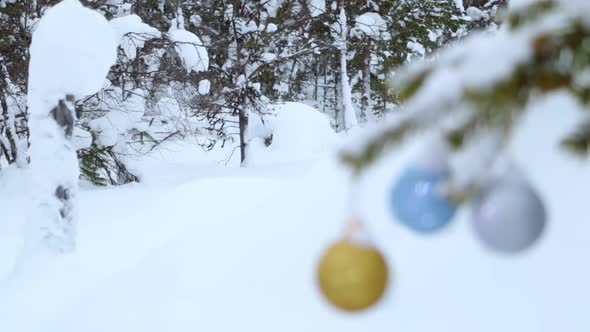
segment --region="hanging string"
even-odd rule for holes
[[[359,176],[356,175],[351,177],[348,195],[348,214],[351,220],[356,220],[360,219],[360,206],[359,202],[360,192],[359,194],[360,188],[360,181]]]
[[[347,208],[348,212],[348,217],[345,221],[344,230],[344,236],[347,240],[352,241],[358,244],[363,244],[369,246],[373,246],[373,242],[362,220],[360,208],[360,177],[354,174],[351,178],[348,193],[348,204]]]
[[[343,231],[343,237],[351,241],[359,231],[361,227],[360,222],[359,210],[358,203],[359,193],[358,195],[359,185],[359,174],[355,173],[350,176],[349,184],[347,192],[347,204],[345,208],[347,212],[346,216],[344,220]]]

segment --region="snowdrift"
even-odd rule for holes
[[[336,141],[336,135],[327,117],[314,108],[305,104],[294,102],[289,102],[282,104],[273,105],[273,115],[266,117],[263,123],[258,116],[254,116],[253,123],[249,129],[252,137],[249,145],[247,166],[294,163],[316,159],[332,150]]]

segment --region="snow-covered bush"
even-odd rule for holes
[[[162,140],[196,134],[196,119],[191,121],[191,117],[195,111],[191,106],[191,96],[195,95],[195,86],[199,80],[193,74],[207,70],[209,61],[207,51],[197,36],[185,29],[180,23],[182,19],[174,19],[168,33],[163,33],[142,21],[138,15],[132,14],[112,19],[110,23],[117,34],[119,42],[118,62],[109,75],[110,84],[98,93],[84,100],[81,104],[84,114],[80,125],[92,133],[93,141],[89,147],[78,152],[82,162],[82,176],[96,185],[123,184],[139,179],[126,165],[127,156],[141,155],[158,146]]]

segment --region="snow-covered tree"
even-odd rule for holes
[[[0,121],[0,167],[5,164],[15,164],[20,167],[24,167],[27,163],[27,145],[28,135],[26,102],[27,82],[27,72],[29,57],[30,32],[39,15],[46,6],[45,2],[41,3],[32,3],[28,1],[0,1],[0,109],[2,113]]]
[[[158,0],[150,1],[124,0],[81,0],[82,4],[102,13],[117,31],[119,48],[116,64],[110,70],[107,84],[96,93],[76,99],[75,108],[78,116],[73,135],[83,178],[97,185],[117,185],[139,180],[132,169],[127,166],[128,155],[139,155],[160,147],[162,141],[193,136],[206,149],[218,143],[239,144],[242,158],[246,159],[248,142],[253,138],[249,131],[248,116],[264,118],[270,103],[291,100],[310,102],[330,116],[337,131],[349,127],[358,113],[361,122],[399,102],[387,91],[387,75],[395,68],[417,57],[421,57],[475,29],[494,27],[494,15],[506,1],[466,1],[463,10],[451,0],[413,1],[308,0],[304,1],[197,1]],[[27,77],[30,39],[39,17],[59,0],[44,1],[2,1],[0,8],[0,164],[26,165],[28,144]]]
[[[391,39],[391,35],[387,31],[388,23],[376,9],[374,2],[369,2],[365,12],[359,15],[355,19],[355,25],[351,37],[356,40],[361,64],[360,76],[361,86],[361,112],[360,116],[362,121],[366,123],[367,117],[373,117],[372,77],[374,73],[375,51],[375,46],[380,41],[387,41]]]
[[[350,16],[352,20],[350,37],[351,59],[350,64],[351,72],[355,73],[354,88],[359,94],[361,112],[360,116],[363,121],[368,117],[372,117],[375,107],[382,110],[387,106],[380,106],[390,101],[390,97],[385,91],[385,83],[389,74],[394,69],[416,58],[421,58],[431,53],[438,48],[463,35],[463,30],[472,28],[467,26],[469,20],[453,0],[419,1],[384,1],[375,0],[364,2],[357,2],[350,6],[353,10]]]
[[[340,6],[338,15],[338,19],[335,28],[336,32],[335,41],[338,46],[340,53],[340,76],[342,108],[338,114],[341,115],[337,117],[337,127],[344,129],[349,129],[357,125],[357,120],[352,99],[352,90],[349,81],[347,66],[348,67],[347,55],[348,32],[348,26],[345,7]]]
[[[199,37],[190,30],[179,2],[171,3],[158,2],[144,3],[131,2],[98,6],[105,14],[115,16],[109,21],[117,33],[119,42],[118,61],[108,75],[110,84],[97,93],[79,102],[82,116],[78,127],[82,136],[89,137],[78,148],[83,177],[96,184],[103,185],[110,184],[117,185],[139,180],[126,165],[128,156],[141,155],[159,146],[162,141],[199,134],[199,122],[203,112],[193,107],[193,99],[198,92],[197,86],[202,78],[202,73],[207,70],[209,60],[207,51]],[[134,13],[141,13],[147,20]]]
[[[76,99],[94,93],[100,89],[111,66],[115,61],[116,42],[113,31],[104,17],[100,14],[82,6],[78,0],[64,0],[44,13],[34,32],[30,50],[31,58],[29,66],[28,89],[28,103],[30,115],[31,146],[30,151],[32,175],[38,198],[31,221],[33,233],[27,248],[34,250],[39,245],[53,252],[66,252],[74,250],[76,229],[75,202],[78,188],[79,168],[76,151],[72,144],[72,138],[76,116],[74,103]]]
[[[506,9],[508,2],[507,0],[465,0],[463,3],[463,9],[469,20],[469,21],[466,27],[467,30],[480,30],[497,29],[496,18],[499,11]]]
[[[294,71],[285,70],[288,65],[294,66],[299,59],[314,52],[318,47],[312,40],[304,40],[294,32],[302,32],[301,25],[306,23],[305,17],[296,16],[302,9],[297,2],[283,1],[271,1],[262,3],[255,1],[234,1],[230,3],[219,1],[209,1],[201,4],[201,12],[199,18],[194,17],[194,21],[199,22],[199,29],[208,40],[207,44],[212,53],[209,70],[210,92],[205,98],[195,98],[195,104],[198,108],[207,109],[211,118],[219,119],[223,124],[223,134],[230,137],[237,136],[242,164],[247,161],[247,146],[251,136],[249,132],[249,118],[253,115],[260,117],[269,111],[267,107],[272,97],[282,96],[281,88],[284,80],[291,81],[286,76],[295,76]]]

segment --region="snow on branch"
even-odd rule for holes
[[[133,60],[137,55],[137,49],[143,47],[146,41],[155,38],[160,38],[161,34],[160,31],[142,22],[142,18],[134,14],[112,19],[110,23],[118,35],[120,45],[128,59]]]
[[[457,127],[445,130],[449,141],[456,147],[461,147],[464,138],[485,129],[493,129],[508,136],[535,93],[547,93],[557,90],[566,90],[585,104],[590,103],[590,52],[586,46],[590,41],[590,2],[583,0],[544,0],[513,8],[506,18],[506,27],[494,34],[478,34],[466,39],[456,47],[441,51],[434,60],[412,63],[399,71],[392,80],[391,88],[403,103],[403,116],[385,123],[380,129],[374,130],[358,144],[343,150],[342,161],[359,172],[376,160],[387,147],[420,130],[430,130],[440,125],[441,121],[455,115],[466,108],[473,111],[472,116]],[[582,125],[563,144],[580,152],[590,146],[590,125]]]
[[[182,28],[175,28],[173,25],[168,33],[168,36],[172,42],[174,42],[176,50],[184,65],[188,73],[192,71],[197,72],[207,71],[209,67],[209,57],[206,49],[198,36],[189,31],[185,30]]]

